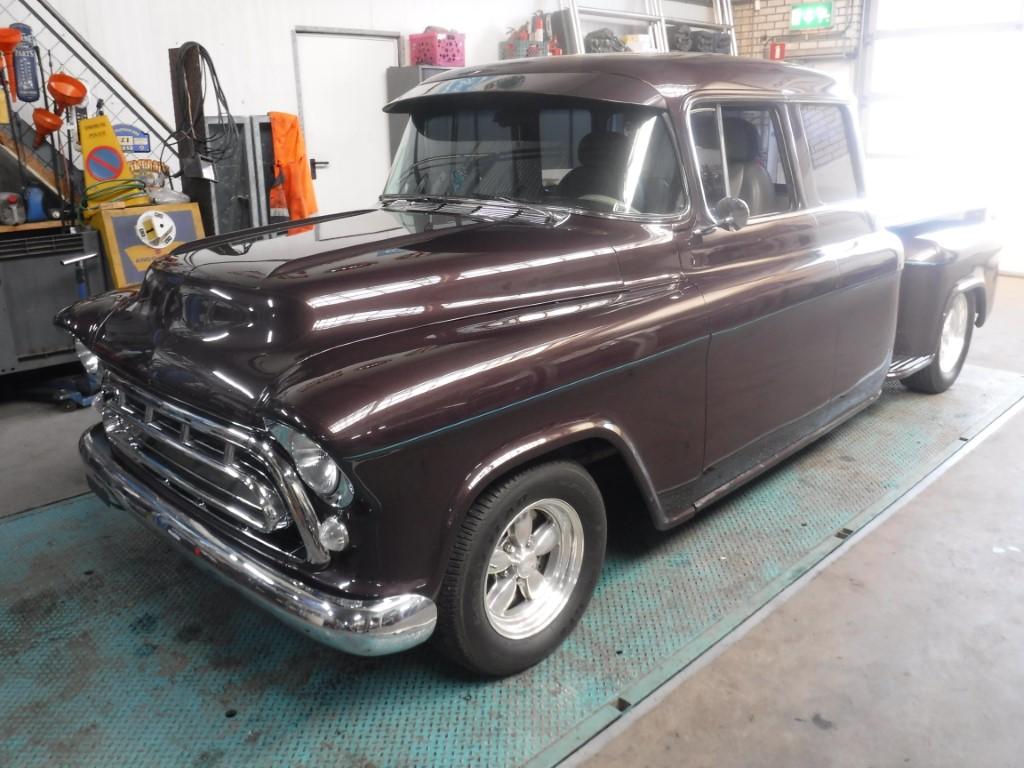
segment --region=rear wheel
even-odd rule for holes
[[[949,299],[943,319],[938,346],[929,366],[903,380],[905,386],[914,391],[936,394],[947,390],[958,378],[968,352],[972,336],[975,317],[975,307],[973,295],[967,293],[957,292]]]
[[[479,498],[462,524],[438,600],[439,618],[435,639],[441,650],[456,662],[477,673],[500,676],[513,674],[534,665],[555,650],[573,630],[586,608],[598,578],[605,552],[606,524],[602,497],[590,474],[576,462],[558,461],[533,467],[498,483]]]

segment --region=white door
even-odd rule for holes
[[[300,112],[308,157],[316,163],[314,184],[320,214],[326,214],[372,206],[383,189],[390,165],[390,155],[387,116],[381,111],[387,100],[386,67],[399,65],[399,43],[396,37],[295,31]]]

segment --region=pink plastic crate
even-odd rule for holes
[[[409,34],[410,53],[411,65],[419,64],[460,67],[465,66],[465,35],[460,33],[447,34],[443,33],[426,32],[418,34]]]

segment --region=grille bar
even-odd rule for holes
[[[269,532],[264,519],[239,506],[218,498],[173,468],[167,463],[161,461],[142,449],[134,442],[130,429],[123,423],[111,425],[107,430],[107,434],[113,444],[125,454],[130,455],[133,460],[143,465],[167,484],[177,486],[198,499],[200,508],[209,504],[238,519],[247,525],[263,532]]]
[[[235,463],[235,444],[228,443],[223,455],[223,461],[218,461],[195,447],[191,440],[189,426],[184,424],[179,437],[168,433],[167,428],[154,421],[155,410],[148,409],[141,420],[131,409],[115,400],[110,409],[131,427],[212,470],[225,476],[230,481],[244,485],[252,494],[253,498],[241,496],[236,497],[249,511],[241,510],[225,504],[224,511],[241,518],[248,524],[267,532],[290,525],[290,520],[282,509],[279,496],[273,488],[254,477]],[[266,513],[268,508],[273,511],[268,522]]]
[[[213,516],[247,538],[275,552],[316,565],[324,565],[331,559],[319,539],[319,519],[306,491],[293,467],[283,458],[268,439],[247,428],[215,420],[158,397],[108,371],[104,386],[103,422],[109,438],[120,455],[179,496],[187,504]]]

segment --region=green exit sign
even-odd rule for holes
[[[791,5],[791,17],[790,28],[794,30],[810,30],[831,28],[832,24],[832,10],[833,2],[808,2]]]

